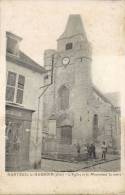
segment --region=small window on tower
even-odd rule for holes
[[[67,43],[66,46],[66,50],[72,49],[73,45],[72,43]]]

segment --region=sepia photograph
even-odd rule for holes
[[[96,185],[91,186],[84,176],[95,176],[96,183],[99,184],[98,176],[105,176],[104,183],[110,185],[106,179],[108,175],[112,181],[118,176],[120,179],[124,166],[124,135],[123,126],[125,111],[123,106],[125,69],[125,5],[124,1],[86,0],[81,1],[51,0],[14,0],[10,1],[6,0],[1,2],[1,24],[0,28],[1,34],[1,47],[3,63],[1,60],[2,67],[0,71],[0,85],[2,92],[0,98],[0,105],[1,111],[0,115],[1,129],[1,146],[0,167],[1,175],[6,174],[11,180],[11,176],[19,176],[18,173],[28,176],[40,174],[51,176],[56,176],[59,174],[65,178],[65,176],[80,176],[85,183],[85,189],[90,186],[95,189]],[[114,189],[118,186],[122,189],[122,182],[115,182]],[[103,191],[113,189],[102,187]],[[33,185],[37,184],[41,181],[37,179]],[[58,192],[58,188],[53,193]],[[38,193],[41,191],[33,191]]]
[[[65,17],[60,15],[62,22],[61,30],[56,23],[57,17],[54,15],[55,24],[52,24],[48,18],[48,28],[46,32],[48,39],[48,48],[44,48],[43,39],[39,38],[43,36],[42,28],[37,25],[35,30],[30,34],[32,42],[27,46],[28,41],[20,35],[25,33],[25,29],[21,28],[21,32],[18,32],[19,24],[17,26],[17,33],[15,25],[13,31],[11,30],[11,22],[6,30],[6,122],[6,132],[5,171],[24,171],[28,170],[47,171],[59,171],[64,172],[73,171],[97,171],[101,172],[106,171],[120,171],[121,135],[121,130],[120,119],[121,115],[120,102],[120,93],[118,88],[112,89],[106,80],[102,88],[101,83],[105,78],[111,76],[101,72],[102,80],[97,81],[100,85],[93,82],[92,68],[93,64],[93,45],[91,41],[88,37],[89,28],[87,29],[84,24],[84,14],[79,14],[71,13]],[[29,47],[32,52],[38,52],[34,47],[38,46],[41,51],[41,56],[35,54],[39,58],[41,57],[41,62],[36,61],[32,55],[28,55],[20,46],[25,41],[25,47]],[[56,48],[51,48],[51,42],[49,47],[49,37],[52,37],[49,28],[53,28]],[[13,17],[12,24],[20,22],[18,17]],[[100,61],[100,66],[108,65]],[[101,41],[104,41],[102,35],[100,34]],[[12,3],[22,4],[16,1]],[[42,17],[42,12],[39,7],[40,13]],[[29,16],[24,20],[29,20]],[[36,39],[37,43],[32,43]],[[23,16],[22,25],[25,16]],[[56,25],[55,29],[53,25]],[[26,32],[27,34],[32,32]]]

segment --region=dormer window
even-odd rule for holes
[[[69,43],[67,43],[66,46],[66,50],[68,50],[72,49],[73,45],[71,42]]]
[[[7,42],[7,52],[14,55],[17,55],[18,51],[18,45],[17,41],[8,37]]]
[[[19,44],[22,39],[22,38],[17,36],[17,35],[12,34],[11,32],[8,32],[6,33],[7,37],[7,49],[6,47],[7,52],[14,55],[18,55],[19,53]]]

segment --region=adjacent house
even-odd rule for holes
[[[22,38],[8,31],[6,34],[7,39],[6,56],[6,171],[17,171],[24,170],[28,168],[36,168],[40,166],[41,158],[41,143],[42,115],[43,106],[39,99],[40,92],[41,94],[40,88],[43,84],[43,76],[45,72],[45,69],[20,50],[20,43],[22,40]]]

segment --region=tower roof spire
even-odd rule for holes
[[[79,34],[83,34],[84,38],[88,39],[86,37],[86,35],[83,25],[81,17],[79,14],[71,14],[69,17],[64,33],[58,38],[61,39],[66,38]]]

